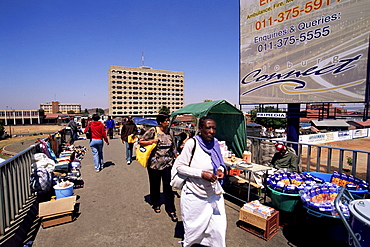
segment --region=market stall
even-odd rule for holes
[[[32,173],[30,177],[30,188],[33,194],[38,196],[39,204],[39,216],[41,219],[41,224],[43,228],[49,227],[73,221],[74,217],[74,206],[76,202],[76,197],[73,190],[79,188],[84,188],[84,182],[81,176],[81,162],[86,152],[86,148],[82,146],[72,145],[61,140],[65,140],[65,132],[60,131],[44,140],[38,140],[37,152],[32,157]]]
[[[176,121],[176,117],[188,114],[195,116],[197,121],[195,126],[195,130],[198,130],[199,119],[204,116],[209,116],[213,118],[217,123],[217,127],[216,138],[220,141],[225,141],[227,145],[237,157],[241,157],[246,148],[246,133],[245,118],[243,112],[235,107],[231,104],[225,100],[220,100],[216,101],[206,102],[200,103],[190,104],[171,114],[171,124]]]

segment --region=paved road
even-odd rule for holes
[[[181,235],[177,229],[181,229],[181,218],[177,224],[172,222],[162,208],[162,213],[156,215],[147,201],[149,189],[146,170],[135,161],[130,165],[126,165],[124,146],[116,136],[109,146],[104,145],[104,158],[107,167],[99,173],[95,172],[90,148],[82,162],[81,174],[85,182],[85,188],[75,189],[75,194],[79,196],[79,216],[75,221],[61,225],[44,229],[40,228],[37,234],[33,247],[46,247],[55,246],[59,247],[72,246],[86,246],[90,247],[99,246],[110,246],[114,247],[123,246],[150,246],[154,247],[181,246],[178,242],[182,239],[175,235]],[[226,208],[228,223],[226,242],[228,247],[247,246],[254,247],[267,246],[296,246],[283,237],[288,233],[280,229],[278,234],[268,241],[262,240],[242,230],[236,226],[239,215],[239,206],[226,199]],[[80,140],[75,144],[88,147],[88,141]],[[175,199],[179,217],[180,216],[179,199]]]

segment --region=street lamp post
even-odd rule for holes
[[[12,129],[10,124],[9,128],[10,126],[10,138],[12,138]],[[14,120],[14,112],[12,108],[11,107],[12,110],[12,114]],[[14,122],[13,123],[14,125]]]
[[[8,123],[8,116],[7,118],[8,114],[8,106],[6,106],[7,110],[6,111],[5,117],[6,121],[6,124],[9,125],[10,134],[10,138],[12,138],[12,131],[11,124]]]

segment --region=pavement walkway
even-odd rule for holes
[[[72,222],[44,229],[40,228],[37,232],[33,247],[46,247],[55,246],[60,247],[81,246],[98,247],[107,246],[113,247],[126,246],[157,247],[181,246],[181,215],[178,197],[175,201],[180,222],[176,223],[172,222],[162,206],[162,213],[155,214],[148,202],[149,194],[149,189],[147,172],[136,160],[130,165],[126,165],[125,158],[125,147],[117,135],[109,146],[105,145],[104,150],[105,169],[99,173],[95,173],[91,151],[86,140],[79,140],[74,144],[87,147],[88,151],[83,160],[81,173],[85,183],[84,188],[75,189],[75,195],[78,195],[79,213],[78,217]],[[265,241],[238,228],[236,224],[238,220],[240,206],[229,200],[225,200],[228,224],[226,240],[228,247],[248,246],[255,247],[297,246],[288,240],[289,235],[285,228],[280,228],[278,233],[270,241]]]

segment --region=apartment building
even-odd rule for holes
[[[152,117],[158,114],[159,109],[163,106],[165,106],[169,108],[171,112],[178,110],[184,106],[184,72],[171,71],[165,70],[159,70],[144,66],[138,67],[132,67],[110,66],[108,73],[108,94],[109,114],[115,117],[133,115],[131,116]]]
[[[4,109],[0,110],[0,122],[7,126],[8,125],[12,125],[23,124],[21,125],[30,124],[40,124],[43,116],[40,115],[40,111],[38,110],[32,110],[12,109]]]
[[[60,104],[60,102],[58,101],[52,101],[51,103],[49,102],[44,104],[40,104],[40,109],[43,109],[45,113],[54,113],[52,114],[58,113],[62,113],[66,114],[69,112],[67,111],[72,111],[76,113],[80,113],[81,111],[81,104]]]

